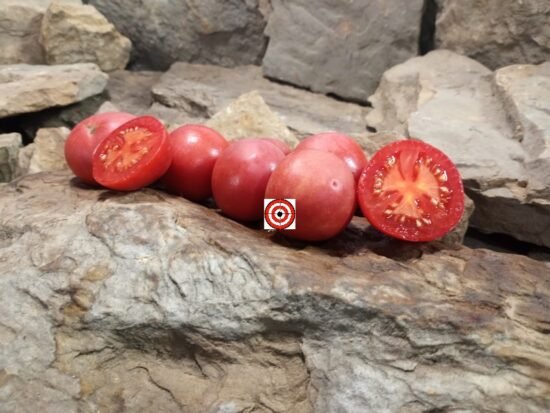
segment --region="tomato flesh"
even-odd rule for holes
[[[440,238],[457,225],[464,211],[464,194],[462,182],[459,172],[450,159],[436,148],[423,142],[415,140],[406,140],[389,144],[378,151],[371,160],[359,179],[357,196],[361,210],[372,225],[385,234],[407,241],[430,241]]]
[[[285,142],[281,140],[273,138],[260,138],[260,139],[271,143],[277,147],[286,155],[288,155],[292,150],[289,145]]]
[[[134,119],[122,125],[101,142],[95,151],[93,157],[93,176],[98,183],[110,189],[124,191],[136,190],[151,184],[161,177],[170,166],[172,159],[171,147],[165,127],[155,118],[148,116],[143,116]]]
[[[100,142],[121,125],[136,117],[135,116],[124,112],[108,112],[90,116],[82,121],[74,127],[66,140],[64,149],[66,162],[74,174],[84,182],[90,184],[98,184],[93,177],[92,166],[93,153]]]

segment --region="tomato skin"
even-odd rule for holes
[[[167,172],[161,179],[160,184],[169,191],[180,195],[192,201],[202,201],[212,196],[211,179],[214,166],[221,153],[229,144],[225,138],[215,130],[202,125],[189,124],[171,131],[169,139],[172,147],[173,160]]]
[[[66,141],[64,148],[65,158],[69,167],[79,179],[88,184],[95,185],[97,183],[93,177],[92,168],[92,159],[94,151],[101,141],[121,125],[136,117],[128,113],[120,112],[107,112],[88,117],[79,123],[73,128]]]
[[[446,155],[435,147],[421,141],[411,139],[391,143],[380,149],[372,158],[360,177],[357,190],[357,196],[361,210],[369,222],[381,232],[398,239],[414,242],[426,242],[435,240],[443,236],[457,225],[464,212],[464,192],[461,177],[456,167]],[[443,203],[437,207],[430,203],[426,195],[414,196],[415,202],[419,216],[418,224],[413,218],[402,221],[391,215],[385,215],[393,201],[399,201],[399,197],[404,195],[398,191],[376,193],[376,185],[377,177],[383,181],[382,189],[388,176],[388,160],[391,156],[396,161],[396,167],[400,171],[401,177],[408,176],[410,178],[403,178],[401,182],[409,180],[406,184],[415,189],[413,185],[424,184],[431,181],[435,183],[427,187],[434,190],[437,197],[442,195]],[[411,165],[415,168],[423,167],[426,172],[428,178],[418,181],[419,172],[411,172]],[[409,153],[405,162],[400,159]],[[429,166],[424,161],[430,159]],[[413,179],[416,173],[417,181]],[[427,221],[422,220],[427,217]],[[441,188],[445,189],[444,193]]]
[[[335,132],[326,132],[307,137],[298,144],[295,150],[307,149],[311,149],[331,152],[342,159],[348,165],[354,176],[355,182],[357,182],[360,176],[362,171],[367,165],[367,158],[362,149],[353,138],[343,134]]]
[[[292,150],[289,145],[285,142],[281,140],[273,138],[260,138],[260,139],[271,143],[278,147],[285,155],[288,155]]]
[[[98,145],[93,155],[93,177],[101,185],[112,190],[127,191],[132,191],[140,189],[153,183],[166,173],[172,161],[172,150],[166,128],[158,119],[150,116],[137,117],[122,125],[114,131]],[[103,158],[108,148],[119,142],[124,141],[123,137],[129,134],[138,135],[138,139],[146,137],[148,144],[146,155],[141,155],[135,164],[128,165],[122,172],[106,165]],[[145,146],[139,142],[132,145],[137,145],[136,150]]]
[[[272,173],[285,156],[281,150],[271,143],[257,139],[245,139],[235,141],[222,152],[214,167],[212,175],[212,189],[215,202],[225,215],[240,221],[253,221],[260,220],[263,216],[263,201],[268,180]]]
[[[269,180],[265,197],[271,199],[296,199],[296,230],[283,230],[284,235],[297,239],[309,241],[322,241],[333,237],[345,229],[352,217],[355,209],[355,184],[353,175],[346,164],[337,156],[329,152],[307,149],[292,152],[279,165]]]

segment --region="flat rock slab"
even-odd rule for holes
[[[223,218],[216,211],[150,189],[126,194],[82,187],[66,173],[32,175],[0,187],[0,405],[4,411],[75,412],[79,411],[238,412],[419,412],[442,410],[537,412],[550,410],[550,337],[550,265],[524,257],[464,248],[452,252],[385,240],[367,227],[363,219],[357,219],[343,235],[330,242],[317,245],[297,244]]]
[[[502,233],[539,245],[550,246],[550,151],[550,114],[547,109],[550,98],[550,63],[539,65],[515,65],[493,72],[476,61],[449,51],[435,51],[423,57],[414,58],[385,72],[377,92],[371,98],[374,108],[367,118],[369,125],[381,131],[393,131],[421,139],[443,150],[458,166],[470,196],[477,205],[471,224],[485,232]]]
[[[231,69],[213,66],[182,63],[175,63],[153,89],[154,100],[171,108],[176,108],[195,118],[209,118],[227,106],[241,95],[255,90],[259,92],[269,107],[281,116],[288,127],[301,136],[331,130],[336,130],[346,133],[360,133],[366,131],[366,123],[365,119],[368,109],[359,105],[339,101],[326,96],[269,81],[262,76],[261,69],[255,66],[243,66]]]
[[[83,100],[87,98],[101,93],[106,88],[108,77],[94,64],[82,64],[49,66],[18,64],[16,65],[0,65],[0,118],[21,114],[40,111],[51,107],[66,106]]]
[[[339,96],[365,102],[374,91],[385,70],[416,55],[419,41],[422,11],[424,2],[420,0],[373,0],[365,1],[301,0],[272,0],[273,11],[270,16],[266,30],[270,40],[262,65],[264,73],[268,76],[322,93],[333,93]]]

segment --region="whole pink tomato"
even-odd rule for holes
[[[296,199],[296,230],[284,230],[284,234],[290,237],[310,241],[319,241],[328,239],[343,231],[352,218],[356,203],[354,178],[347,165],[337,156],[329,152],[307,149],[303,149],[290,154],[280,163],[271,176],[267,185],[265,197],[271,199]]]
[[[225,138],[215,130],[202,125],[189,124],[176,129],[171,133],[169,139],[172,147],[173,157],[172,163],[166,174],[162,177],[160,183],[169,191],[180,195],[192,201],[203,201],[212,195],[211,179],[214,166],[223,150],[229,145]]]
[[[297,145],[296,150],[307,149],[312,149],[330,152],[341,158],[348,166],[354,176],[355,182],[357,182],[363,169],[367,166],[367,157],[357,142],[352,138],[343,134],[335,132],[326,132],[310,136],[303,140]]]
[[[260,139],[244,139],[233,143],[223,151],[215,165],[212,176],[212,188],[214,199],[224,214],[239,221],[253,221],[261,219],[263,215],[263,203],[267,182],[272,173],[285,156],[281,150],[271,143]]]

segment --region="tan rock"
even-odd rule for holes
[[[100,71],[96,64],[82,64],[51,66],[29,65],[21,64],[19,65],[0,65],[0,118],[26,113],[40,111],[51,107],[66,106],[83,100],[87,98],[101,93],[106,87],[108,76]]]
[[[0,134],[0,182],[9,182],[16,177],[19,152],[22,145],[22,138],[20,134],[16,133],[9,134]]]
[[[65,141],[71,131],[68,128],[62,127],[60,128],[45,128],[39,130],[33,144],[34,148],[30,159],[28,173],[49,172],[60,171],[69,169],[64,156],[64,147]]]
[[[125,194],[73,185],[69,171],[29,176],[0,187],[0,363],[1,403],[12,411],[47,412],[274,412],[299,413],[372,412],[418,412],[460,410],[512,413],[549,411],[550,326],[548,264],[518,255],[462,247],[452,251],[396,241],[390,244],[373,235],[364,219],[355,217],[348,230],[334,240],[316,245],[283,241],[280,237],[233,222],[205,206],[150,189]]]
[[[50,64],[95,63],[105,72],[109,72],[125,68],[130,58],[131,41],[119,33],[111,23],[99,12],[93,6],[68,3],[64,0],[53,0],[43,19],[41,29],[41,42],[44,48],[46,61]]]
[[[278,115],[271,110],[258,91],[253,91],[241,96],[220,112],[214,115],[207,123],[208,126],[218,131],[225,137],[230,140],[243,138],[264,137],[268,137],[280,139],[284,141],[292,147],[296,145],[298,141],[296,137],[286,126]]]

